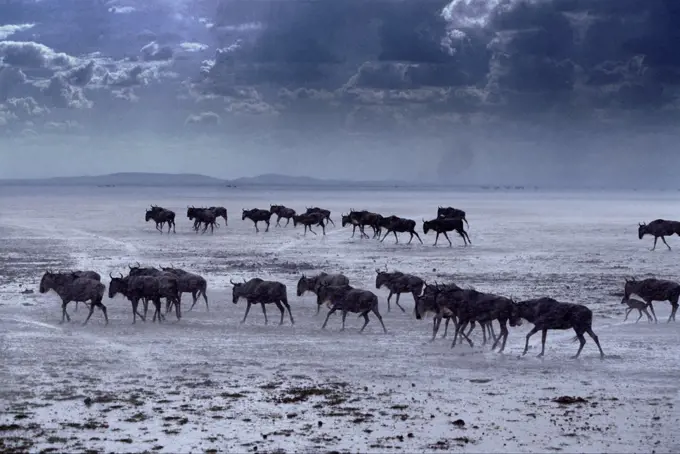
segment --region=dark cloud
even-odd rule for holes
[[[589,138],[635,129],[639,134],[657,134],[656,128],[677,125],[680,85],[680,2],[669,0],[486,0],[368,1],[192,0],[134,2],[122,0],[6,0],[0,4],[0,130],[4,136],[22,138],[58,133],[65,138],[97,134],[113,139],[148,134],[189,141],[208,136],[225,137],[250,153],[241,160],[245,169],[252,158],[283,148],[306,158],[320,152],[320,143],[336,143],[336,152],[356,158],[364,153],[411,153],[418,143],[427,143],[428,161],[414,174],[445,178],[448,169],[459,178],[496,177],[490,169],[505,155],[535,163],[537,154],[551,157],[539,173],[593,171],[586,163],[614,155],[613,146],[594,152],[585,138],[579,147],[583,162],[559,158],[567,150],[560,145],[587,131]],[[498,174],[511,167],[518,178],[536,177],[520,166],[497,166]],[[396,168],[400,178],[408,177],[410,169]],[[504,150],[509,144],[522,150],[515,154]]]

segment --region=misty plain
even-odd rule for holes
[[[653,239],[637,240],[637,223],[680,213],[677,192],[609,192],[338,190],[207,188],[72,188],[6,187],[0,194],[0,277],[1,427],[21,426],[27,449],[181,452],[202,451],[317,452],[434,452],[438,450],[473,452],[677,452],[680,448],[678,433],[678,324],[665,322],[671,305],[655,302],[659,324],[623,320],[627,306],[620,304],[625,277],[677,279],[677,237],[667,239],[673,250],[650,251]],[[585,304],[594,312],[593,327],[607,356],[603,361],[590,338],[579,360],[568,359],[578,348],[571,331],[549,331],[545,358],[537,359],[541,336],[533,336],[528,355],[520,357],[530,324],[511,329],[504,355],[482,346],[479,326],[471,334],[475,347],[462,344],[451,349],[452,325],[445,340],[442,327],[431,344],[432,319],[415,320],[411,295],[406,294],[387,312],[386,289],[375,290],[375,269],[384,268],[417,274],[428,282],[449,282],[519,299],[551,296],[561,301]],[[98,309],[85,327],[86,305],[68,305],[73,323],[60,325],[60,302],[54,293],[38,294],[39,278],[46,269],[92,269],[102,274],[104,283],[137,262],[147,266],[176,266],[204,276],[208,280],[209,313],[201,299],[189,313],[190,296],[183,295],[183,319],[131,324],[130,304],[120,296],[104,300],[111,321],[107,327]],[[340,332],[341,315],[332,316],[324,331],[325,306],[317,316],[314,295],[295,296],[297,279],[322,271],[345,273],[353,286],[376,292],[387,335],[373,317],[363,334],[357,333],[363,321],[349,314],[346,332]],[[232,304],[229,281],[255,277],[281,281],[286,285],[295,323],[278,326],[278,310],[268,305],[269,325],[265,326],[260,308],[253,307],[245,324],[239,325],[246,303]],[[327,227],[327,235],[302,234],[303,228],[271,226],[267,233],[240,219],[242,208],[269,208],[270,204],[283,204],[302,212],[307,205],[328,208],[336,225]],[[415,219],[424,244],[400,234],[400,241],[351,238],[351,227],[341,228],[340,215],[354,208]],[[455,233],[434,248],[434,234],[422,234],[422,220],[435,218],[438,204],[466,209],[472,246],[466,247]],[[195,234],[185,212],[191,206],[227,206],[229,219],[211,234]],[[177,234],[158,233],[153,222],[144,223],[144,212],[152,203],[176,211]]]

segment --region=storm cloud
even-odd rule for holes
[[[662,156],[666,163],[680,164],[673,151],[677,142],[680,76],[680,2],[669,0],[523,0],[339,1],[219,0],[127,2],[123,1],[12,1],[0,3],[0,134],[6,145],[0,153],[0,176],[41,176],[57,171],[70,174],[127,170],[194,171],[229,177],[279,171],[288,173],[347,178],[437,179],[449,182],[489,183],[495,181],[535,184],[559,181],[607,185],[637,178],[645,164]],[[132,162],[111,157],[132,146],[138,150]],[[674,181],[671,171],[655,171],[655,183]],[[55,137],[66,146],[41,153],[42,144],[53,143]],[[44,171],[26,164],[37,158],[46,163]],[[63,163],[66,156],[78,156],[80,165]]]

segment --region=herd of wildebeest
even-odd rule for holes
[[[573,329],[580,344],[574,358],[579,356],[586,342],[584,334],[588,334],[595,342],[603,359],[605,355],[592,328],[593,313],[586,305],[561,302],[549,297],[539,297],[518,302],[508,297],[461,287],[453,283],[428,283],[419,276],[400,272],[376,269],[375,287],[388,289],[387,310],[391,310],[391,298],[396,295],[395,304],[405,313],[399,302],[401,293],[413,296],[415,318],[421,320],[425,314],[434,314],[431,342],[435,339],[441,323],[445,319],[444,339],[450,322],[454,324],[453,348],[459,338],[474,346],[469,336],[477,323],[481,326],[484,346],[488,340],[493,342],[491,349],[504,350],[509,333],[508,326],[519,327],[524,319],[535,326],[527,335],[523,354],[527,353],[530,337],[540,331],[542,335],[541,357],[544,353],[547,330]],[[129,267],[128,275],[109,276],[108,296],[113,299],[118,293],[131,302],[134,324],[138,316],[145,322],[150,301],[154,307],[153,321],[165,319],[162,309],[162,298],[166,301],[165,314],[169,313],[173,307],[177,320],[181,320],[181,296],[189,292],[193,299],[190,312],[202,296],[208,311],[207,281],[204,277],[175,267],[143,267],[138,263]],[[321,329],[326,327],[330,316],[337,311],[342,312],[342,331],[348,313],[355,313],[364,318],[363,332],[372,313],[387,333],[378,305],[378,296],[372,291],[352,286],[348,277],[341,273],[331,274],[322,272],[314,276],[301,275],[297,283],[297,297],[309,292],[316,295],[317,315],[324,304],[330,307]],[[89,303],[89,312],[84,324],[88,322],[96,307],[100,308],[108,325],[107,307],[102,302],[107,289],[97,272],[84,270],[55,272],[48,270],[42,277],[39,289],[41,294],[53,289],[62,300],[62,323],[71,319],[65,308],[71,302]],[[658,322],[653,306],[653,301],[670,301],[671,311],[668,322],[675,319],[680,297],[680,284],[668,279],[625,279],[621,304],[628,305],[624,321],[634,309],[639,313],[636,324],[645,313],[649,322]],[[238,282],[231,280],[233,304],[244,298],[247,304],[242,323],[244,323],[253,304],[260,304],[267,324],[266,305],[273,304],[280,310],[280,325],[284,323],[285,311],[294,325],[286,284],[276,281],[255,278]],[[420,239],[415,229],[415,221],[394,216],[384,217],[376,213],[352,210],[342,218],[343,227],[348,224],[359,229],[362,237],[368,237],[364,230],[367,225],[373,229],[374,237],[380,237],[383,228],[386,232],[381,241],[390,233],[408,233]],[[274,204],[269,210],[243,210],[242,220],[249,218],[255,223],[266,222],[268,231],[271,215],[276,214],[278,227],[280,218],[293,219],[294,226],[301,222],[306,228],[318,225],[325,231],[326,222],[332,223],[330,211],[319,208],[308,208],[305,214],[297,215],[294,210]],[[424,221],[423,232],[434,230],[437,235],[456,230],[465,241],[467,234],[463,228],[463,222],[467,223],[465,212],[454,208],[439,207],[436,219]],[[188,206],[187,217],[194,222],[194,230],[215,228],[217,216],[227,221],[227,210],[223,207],[197,208]],[[654,236],[654,250],[658,237],[670,248],[663,237],[680,233],[680,222],[658,219],[648,224],[640,224],[638,230],[640,240],[646,233]],[[153,219],[161,232],[165,223],[174,230],[175,212],[153,205],[146,213],[146,221]],[[496,336],[493,321],[499,324],[500,333]],[[139,310],[140,300],[143,304],[143,314]]]

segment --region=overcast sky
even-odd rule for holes
[[[473,183],[545,184],[550,183],[679,186],[680,0],[315,0],[199,0],[195,1],[3,0],[0,6],[0,178],[97,174],[125,171],[194,172],[228,178],[272,172],[323,177],[365,179],[435,179]]]

